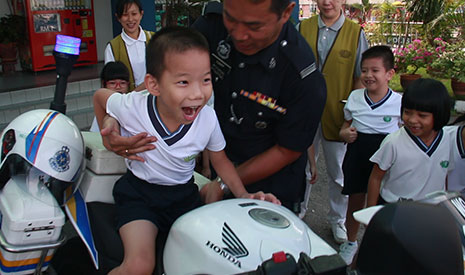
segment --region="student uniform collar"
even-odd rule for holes
[[[435,151],[439,145],[443,137],[443,130],[441,129],[432,143],[429,147],[419,138],[411,133],[408,129],[409,128],[404,127],[405,130],[415,144],[424,152],[430,157]]]
[[[388,92],[386,94],[381,100],[377,102],[373,102],[368,95],[367,89],[365,87],[364,92],[364,97],[366,102],[372,110],[373,110],[383,105],[391,96],[393,92],[392,91],[389,87],[388,90]]]
[[[260,64],[268,71],[272,71],[277,65],[277,57],[280,47],[284,47],[290,42],[285,39],[290,22],[286,22],[283,27],[277,39],[270,45],[264,49],[253,55],[249,56],[244,55],[239,52],[238,53],[242,62],[249,64]]]
[[[156,107],[156,97],[150,94],[147,101],[147,105],[149,116],[153,126],[157,132],[162,138],[165,143],[169,146],[174,144],[185,136],[192,124],[182,124],[175,132],[171,133],[163,123]]]
[[[461,158],[464,159],[465,159],[465,150],[464,145],[462,139],[462,133],[461,135],[463,128],[464,130],[465,125],[462,125],[457,128],[456,138],[456,142],[459,153]]]
[[[326,26],[326,25],[321,18],[321,16],[318,16],[318,27],[319,29],[328,28],[336,32],[338,32],[342,27],[345,21],[345,17],[343,13],[341,11],[341,14],[337,21],[331,26],[330,27]]]
[[[141,41],[145,43],[146,42],[146,38],[145,33],[142,28],[143,27],[139,26],[139,31],[140,29],[138,40],[134,39],[131,37],[126,33],[125,32],[124,27],[122,30],[121,36],[124,42],[128,45],[133,45],[131,44],[138,42],[136,41]]]

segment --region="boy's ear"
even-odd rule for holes
[[[388,80],[391,80],[395,74],[395,70],[393,69],[391,69],[387,71]]]
[[[158,80],[152,75],[147,73],[144,79],[145,86],[149,93],[155,96],[158,96],[160,93]]]

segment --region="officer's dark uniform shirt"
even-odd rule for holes
[[[284,205],[296,212],[305,192],[305,167],[307,160],[306,149],[311,145],[320,120],[326,99],[326,88],[323,76],[316,68],[313,54],[307,43],[289,22],[285,24],[278,38],[273,44],[254,55],[248,57],[236,51],[223,24],[222,17],[217,14],[211,16],[207,15],[198,19],[192,26],[205,35],[209,43],[211,57],[213,86],[215,99],[214,106],[227,144],[225,150],[227,155],[233,163],[240,164],[276,145],[303,153],[298,159],[270,177],[245,187],[250,192],[262,191],[274,193]]]

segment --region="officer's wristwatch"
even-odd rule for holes
[[[220,188],[223,192],[225,196],[230,194],[231,192],[228,186],[224,183],[220,177],[217,177],[216,180],[220,185]]]

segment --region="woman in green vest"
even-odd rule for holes
[[[129,87],[131,92],[143,83],[146,72],[145,63],[145,48],[153,33],[153,32],[143,30],[140,24],[143,14],[142,6],[139,0],[118,0],[116,7],[116,13],[115,15],[123,28],[122,33],[109,42],[105,50],[105,63],[112,61],[120,61],[126,65],[130,73],[130,82]],[[136,89],[138,90],[142,90],[143,86]]]

